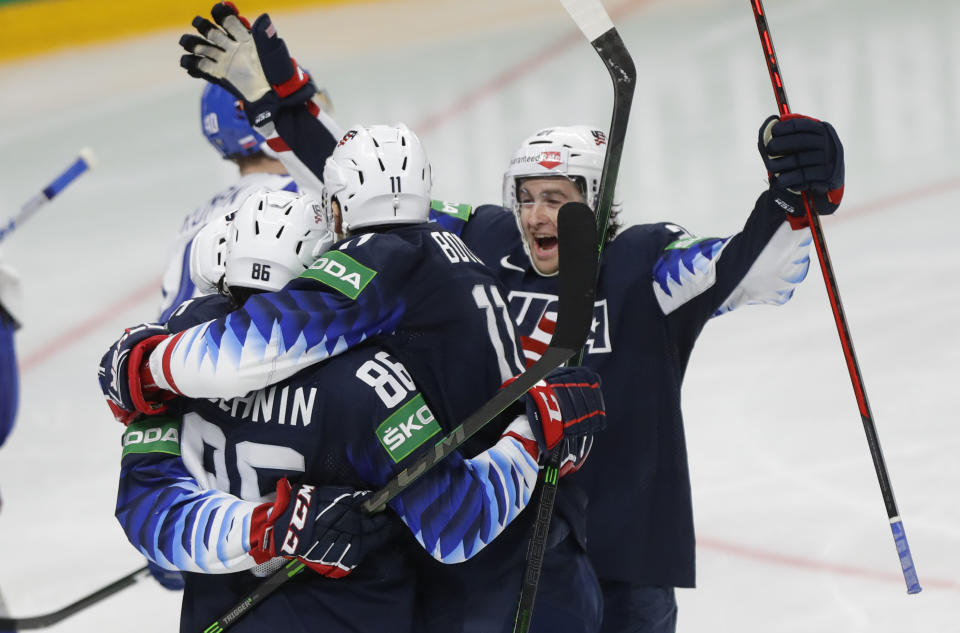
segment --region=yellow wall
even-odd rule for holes
[[[22,0],[18,2],[0,4],[0,61],[9,60],[86,44],[104,42],[144,34],[163,29],[182,28],[185,33],[192,31],[190,23],[194,16],[201,15],[209,19],[214,0]],[[251,19],[264,12],[334,4],[349,4],[351,0],[257,0],[253,2],[239,0],[235,3],[243,14]]]

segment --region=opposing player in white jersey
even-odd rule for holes
[[[201,123],[204,136],[224,159],[235,163],[239,172],[239,178],[235,183],[213,196],[208,202],[185,217],[171,248],[168,264],[163,276],[162,297],[159,313],[161,321],[165,321],[174,308],[186,300],[204,293],[202,289],[198,289],[189,274],[193,238],[208,222],[222,217],[259,189],[297,191],[297,185],[263,138],[248,124],[241,102],[221,87],[208,83],[201,96]]]

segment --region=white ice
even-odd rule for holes
[[[958,385],[960,294],[956,239],[960,226],[960,7],[955,0],[768,0],[768,13],[793,110],[834,122],[846,146],[847,184],[844,205],[824,227],[886,461],[924,592],[907,596],[873,466],[817,264],[788,306],[745,308],[707,326],[693,355],[683,394],[698,540],[698,589],[680,591],[679,631],[742,632],[921,633],[960,632],[960,421],[951,392]],[[233,174],[201,137],[198,118],[199,83],[178,69],[178,37],[185,29],[0,64],[0,218],[7,217],[88,145],[101,162],[2,244],[4,257],[24,275],[26,311],[18,342],[23,379],[18,427],[0,453],[0,590],[10,613],[29,615],[58,608],[142,565],[113,518],[121,430],[108,413],[94,379],[99,356],[124,327],[153,317],[165,251],[183,216],[231,180]],[[504,162],[522,138],[541,126],[579,122],[608,124],[611,90],[603,65],[557,4],[544,0],[467,2],[422,0],[273,13],[275,23],[300,61],[329,89],[342,124],[405,121],[421,134],[436,169],[435,197],[455,202],[497,202]],[[637,0],[608,7],[638,65],[639,81],[620,178],[629,222],[671,220],[702,236],[736,232],[766,181],[756,149],[756,130],[775,105],[751,12],[745,0]],[[172,631],[177,627],[179,596],[145,581],[52,628],[57,631]]]

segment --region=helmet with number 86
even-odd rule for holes
[[[242,288],[270,291],[280,289],[289,281],[298,276],[335,242],[332,220],[317,201],[306,195],[283,191],[271,191],[262,188],[243,201],[230,224],[226,240],[225,281],[229,289]]]
[[[421,141],[403,123],[394,126],[378,125],[367,127],[355,126],[347,132],[326,162],[323,173],[325,190],[323,203],[326,211],[332,214],[333,202],[339,205],[344,231],[352,231],[369,226],[418,223],[428,221],[432,180],[431,168]]]

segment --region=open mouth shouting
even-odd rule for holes
[[[557,236],[539,232],[533,235],[535,248],[538,258],[548,257],[556,253],[558,242]]]

